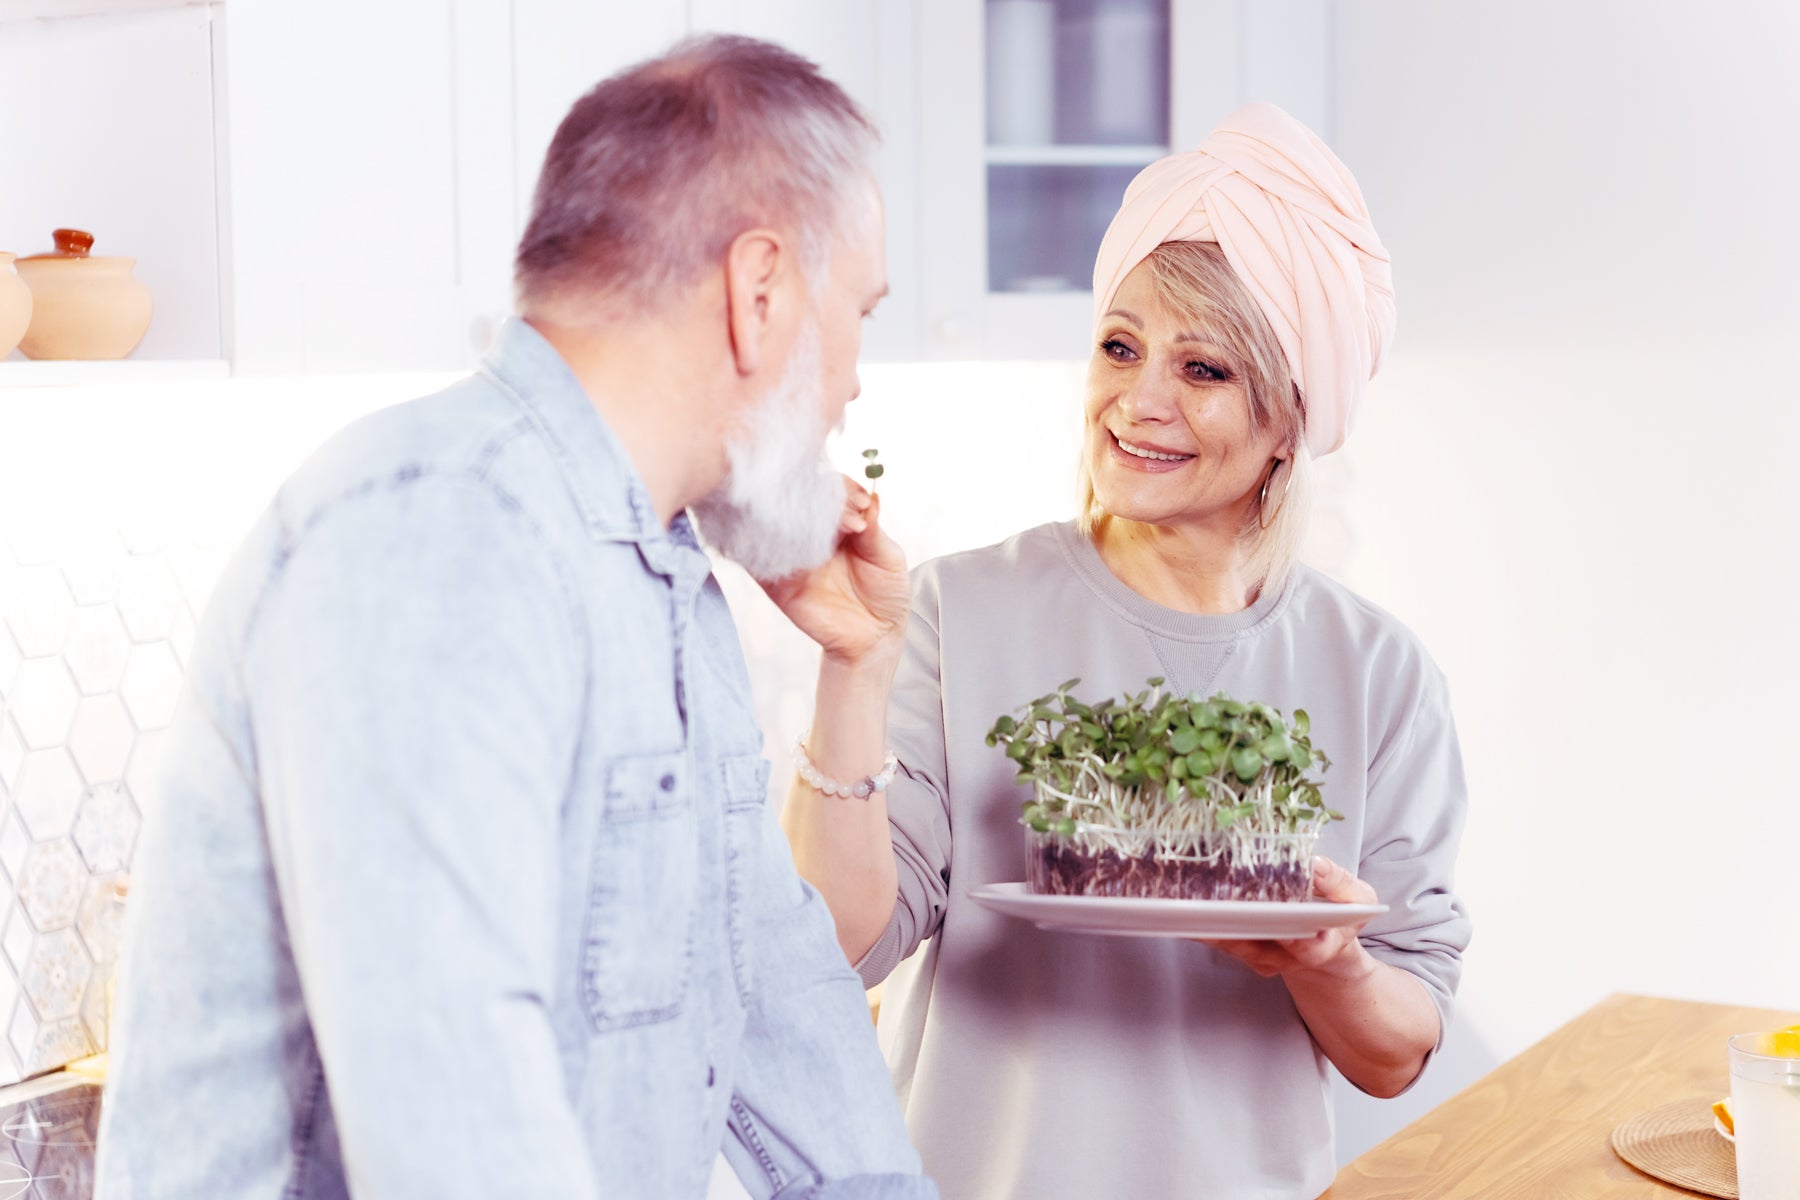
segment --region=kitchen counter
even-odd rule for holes
[[[1616,1156],[1609,1140],[1615,1126],[1663,1104],[1692,1097],[1720,1098],[1730,1093],[1726,1040],[1733,1033],[1781,1028],[1800,1018],[1794,1013],[1619,994],[1609,997],[1344,1167],[1321,1200],[1499,1200],[1519,1196],[1538,1200],[1655,1200],[1696,1195],[1642,1174]]]

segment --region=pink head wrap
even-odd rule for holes
[[[1262,102],[1242,107],[1222,121],[1196,151],[1168,156],[1148,166],[1132,182],[1101,244],[1093,274],[1097,324],[1130,271],[1162,242],[1216,241],[1275,331],[1307,406],[1307,444],[1316,458],[1340,447],[1348,433],[1364,386],[1379,367],[1394,329],[1395,311],[1389,257],[1375,233],[1358,186],[1345,166],[1318,137],[1280,108]]]

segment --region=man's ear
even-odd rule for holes
[[[782,237],[769,229],[749,229],[733,239],[728,248],[725,269],[725,285],[729,336],[736,367],[740,375],[752,375],[762,364],[766,340],[777,316],[777,285],[791,268],[791,254]]]

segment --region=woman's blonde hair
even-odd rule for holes
[[[1298,555],[1310,508],[1313,461],[1305,445],[1305,405],[1274,330],[1215,242],[1165,242],[1145,257],[1158,300],[1208,339],[1226,350],[1245,385],[1252,428],[1257,432],[1277,431],[1285,464],[1267,480],[1261,504],[1251,510],[1239,537],[1251,576],[1266,590],[1280,587]],[[1099,508],[1084,456],[1079,471],[1082,531],[1092,538],[1109,517]]]

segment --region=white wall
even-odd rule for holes
[[[1356,545],[1345,580],[1413,624],[1450,676],[1473,798],[1459,881],[1475,916],[1458,1026],[1441,1067],[1410,1096],[1383,1107],[1355,1097],[1340,1105],[1340,1147],[1350,1154],[1615,990],[1800,1010],[1800,960],[1781,926],[1796,910],[1792,846],[1800,791],[1791,771],[1794,730],[1800,727],[1800,638],[1792,621],[1800,582],[1800,396],[1791,356],[1800,317],[1800,173],[1793,150],[1800,121],[1800,10],[1778,0],[1448,4],[1418,1],[1335,6],[1335,145],[1358,176],[1395,262],[1400,335],[1350,448]]]

